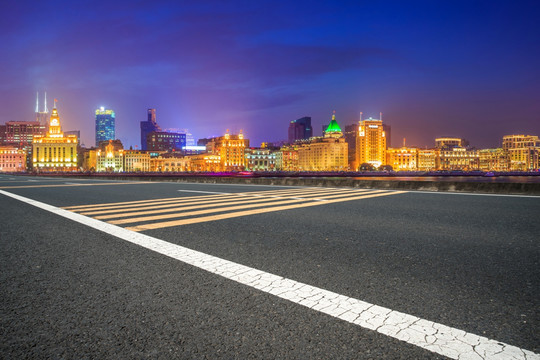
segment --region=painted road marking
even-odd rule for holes
[[[83,209],[91,209],[96,208],[109,209],[115,207],[119,204],[119,207],[127,206],[133,204],[140,204],[156,202],[158,201],[169,202],[179,201],[185,199],[193,200],[194,199],[202,199],[204,198],[209,199],[213,198],[224,197],[225,195],[221,196],[215,195],[208,195],[204,196],[198,197],[181,198],[177,197],[173,198],[168,198],[152,199],[131,201],[112,203],[104,203],[96,204],[80,205],[64,207],[64,209],[76,210]],[[272,193],[276,193],[278,192],[284,194],[294,190],[285,190],[280,190],[272,191],[252,192],[233,193],[236,195],[243,196],[252,196],[263,193],[267,194]],[[316,191],[320,191],[320,189],[314,188],[308,188],[306,189],[297,189],[294,191],[302,191],[306,193]],[[335,191],[341,189],[332,189]]]
[[[135,212],[127,214],[121,214],[101,216],[94,217],[101,220],[113,218],[128,217],[132,216],[130,219],[108,221],[113,224],[122,224],[138,222],[178,218],[214,213],[229,211],[272,206],[288,204],[294,203],[298,203],[306,199],[297,200],[276,201],[272,198],[269,203],[268,199],[260,199],[256,200],[231,202],[220,206],[226,205],[241,204],[243,205],[220,207],[215,208],[215,205],[205,206],[193,206],[175,209],[169,209],[154,211]],[[174,211],[174,213],[161,215],[140,217],[140,215],[161,213]],[[184,212],[187,210],[200,209],[205,207],[212,207],[212,209]],[[256,203],[254,204],[244,205],[247,203]],[[256,209],[254,213],[258,213]],[[338,196],[328,197],[331,198]],[[178,212],[179,210],[183,212]]]
[[[112,209],[108,206],[88,208],[69,208],[69,210],[85,215],[95,216],[96,219],[107,220],[113,224],[129,224],[153,221],[160,221],[149,224],[140,224],[130,227],[131,230],[139,231],[219,220],[262,213],[287,210],[327,203],[356,200],[378,196],[395,195],[403,192],[391,192],[380,190],[332,190],[304,189],[306,190],[283,191],[279,194],[293,195],[293,197],[275,197],[275,195],[263,196],[268,192],[246,193],[215,195],[211,197],[179,198],[182,200],[167,201],[164,205],[162,201],[158,201],[159,206],[149,202],[135,205],[130,203],[124,206],[118,204]],[[161,221],[166,219],[176,219],[224,212],[229,213],[179,220]],[[301,193],[303,197],[294,199],[294,195]],[[267,191],[271,194],[276,194],[276,191]],[[201,210],[208,207],[212,209]]]
[[[158,209],[177,207],[179,203],[182,206],[194,204],[199,204],[220,203],[230,201],[255,201],[249,198],[255,197],[261,199],[260,201],[266,201],[268,197],[261,195],[250,195],[245,193],[233,194],[211,197],[206,197],[202,198],[198,197],[180,198],[172,198],[168,200],[153,203],[137,204],[136,205],[130,204],[124,206],[120,205],[112,206],[105,206],[97,208],[92,208],[88,209],[70,208],[70,210],[76,211],[86,215],[106,214],[123,212],[128,211]],[[315,196],[323,195],[320,192],[314,195],[308,194],[302,199],[311,200],[310,196],[308,195]],[[280,199],[293,199],[290,197],[269,196],[269,198]],[[347,195],[339,195],[343,197]],[[316,200],[321,202],[321,199]],[[332,192],[334,195],[336,192]]]
[[[1,194],[101,231],[129,242],[239,283],[328,315],[391,337],[453,359],[488,359],[492,358],[507,359],[540,360],[540,354],[504,343],[400,312],[289,279],[167,242],[147,235],[135,232],[41,202],[0,190]]]

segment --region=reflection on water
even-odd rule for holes
[[[372,180],[395,181],[415,181],[438,182],[478,182],[501,183],[540,183],[540,176],[499,176],[495,177],[475,176],[420,176],[414,177],[384,176],[378,177],[357,177],[351,178],[357,180]]]

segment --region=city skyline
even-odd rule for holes
[[[392,126],[393,146],[397,147],[405,137],[408,145],[433,147],[433,139],[440,136],[466,137],[473,146],[481,148],[498,147],[504,134],[540,134],[540,106],[536,98],[540,91],[537,66],[540,52],[535,44],[540,32],[534,22],[540,12],[537,3],[475,2],[430,3],[426,2],[375,4],[296,3],[297,7],[274,3],[251,4],[247,2],[187,4],[150,3],[101,5],[75,5],[55,1],[46,4],[16,3],[0,5],[4,12],[14,14],[1,25],[2,46],[10,56],[1,59],[4,71],[0,102],[4,109],[0,122],[34,120],[35,92],[48,93],[49,99],[57,98],[63,115],[63,130],[81,130],[82,144],[93,145],[94,110],[103,106],[116,111],[118,138],[128,145],[139,145],[139,122],[144,121],[147,108],[156,108],[159,124],[164,128],[187,128],[197,138],[220,136],[226,128],[236,133],[242,128],[254,145],[287,139],[287,127],[291,120],[311,116],[316,134],[335,109],[341,126],[358,123],[361,110],[367,119],[383,113],[385,123]],[[55,16],[56,22],[35,21],[49,17]],[[111,60],[103,61],[103,54],[108,54]]]

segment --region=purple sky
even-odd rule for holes
[[[157,122],[164,128],[188,128],[196,138],[220,136],[228,129],[234,132],[242,129],[254,147],[262,142],[287,139],[288,122],[311,115],[316,135],[320,135],[322,124],[329,122],[333,109],[341,126],[357,122],[360,111],[375,118],[382,111],[384,122],[392,125],[392,146],[400,146],[405,136],[408,145],[433,146],[435,136],[465,137],[475,147],[497,147],[503,135],[519,133],[540,135],[540,4],[536,1],[312,1],[32,1],[5,0],[1,2],[0,43],[1,50],[0,122],[33,119],[36,91],[48,91],[50,108],[56,97],[64,130],[80,129],[83,144],[94,146],[95,130],[94,110],[100,106],[114,109],[117,116],[116,132],[125,146],[140,145],[139,122],[145,120],[147,108],[157,108]]]

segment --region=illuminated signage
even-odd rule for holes
[[[378,125],[368,125],[369,128],[373,128],[377,129],[378,127]]]

